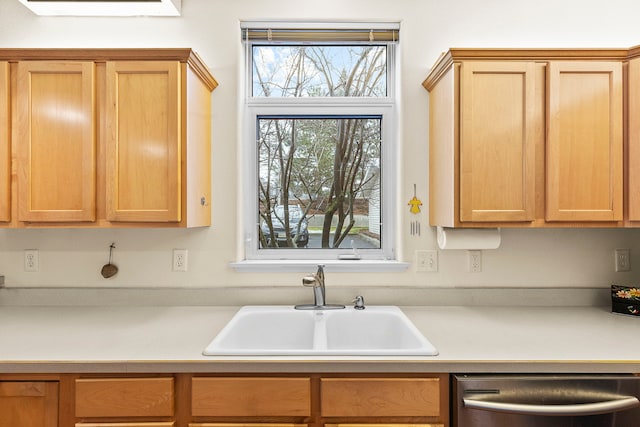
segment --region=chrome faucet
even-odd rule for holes
[[[302,278],[302,283],[304,287],[313,287],[314,297],[314,304],[304,304],[295,306],[296,309],[305,310],[315,310],[344,309],[345,305],[326,304],[325,276],[324,273],[324,265],[318,265],[317,273],[308,275]]]

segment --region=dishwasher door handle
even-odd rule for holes
[[[515,403],[499,402],[484,400],[479,400],[468,398],[463,398],[465,408],[519,414],[535,415],[558,416],[573,416],[603,414],[616,412],[633,408],[639,406],[640,402],[636,396],[621,396],[617,399],[583,404],[551,405],[535,405],[520,403]]]

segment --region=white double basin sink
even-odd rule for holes
[[[415,326],[397,306],[368,306],[362,310],[351,308],[335,310],[298,310],[290,306],[246,306],[241,308],[206,348],[202,354],[209,356],[433,356],[438,354],[437,350],[418,330]]]

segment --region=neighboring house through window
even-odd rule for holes
[[[301,260],[352,259],[395,260],[395,201],[397,136],[396,119],[396,56],[399,28],[395,23],[320,24],[268,23],[244,22],[241,35],[246,48],[246,75],[245,132],[243,189],[245,254],[247,260]]]

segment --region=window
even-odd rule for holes
[[[395,112],[395,56],[398,33],[398,25],[375,24],[373,29],[360,24],[356,26],[307,25],[243,23],[242,31],[246,55],[245,147],[244,152],[246,208],[243,219],[245,226],[245,257],[250,260],[395,259],[394,234],[396,125]]]

